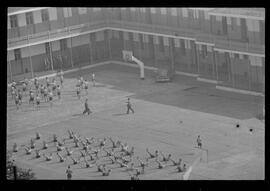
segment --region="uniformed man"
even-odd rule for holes
[[[88,116],[91,112],[92,113],[88,105],[88,98],[86,98],[84,106],[85,106],[85,111],[84,109],[83,114],[88,113]]]
[[[131,112],[134,113],[135,113],[131,106],[130,99],[131,98],[128,98],[127,105],[127,114],[129,114],[129,110],[133,111]]]

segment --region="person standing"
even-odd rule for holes
[[[95,78],[95,74],[93,72],[92,76],[92,80],[94,88],[95,86],[95,82],[96,82]]]
[[[70,166],[69,165],[67,171],[66,169],[67,179],[70,180],[71,180],[72,176],[72,172],[73,173],[71,169],[70,170]]]
[[[57,85],[57,93],[58,99],[61,99],[61,90],[60,85]]]
[[[15,104],[18,111],[19,108],[19,97],[17,93],[15,96]]]
[[[50,88],[48,94],[49,98],[50,106],[51,108],[52,106],[53,102],[52,104],[53,100],[53,93],[51,89]]]
[[[37,107],[35,108],[40,109],[40,103],[41,99],[38,93],[36,96],[36,103]]]
[[[88,98],[86,98],[84,106],[85,106],[85,108],[83,112],[83,114],[88,113],[88,116],[91,112],[92,113],[88,105]]]
[[[25,81],[24,80],[22,84],[23,88],[22,89],[24,93],[24,95],[26,95],[27,85]]]
[[[201,148],[202,146],[202,142],[200,136],[201,135],[198,135],[197,140],[197,144],[198,148]]]
[[[62,70],[61,69],[60,75],[60,79],[61,87],[63,87],[64,77],[63,76],[64,74]]]
[[[84,82],[84,87],[86,94],[87,96],[88,94],[88,81],[86,79]]]
[[[128,98],[127,105],[127,114],[129,114],[129,110],[133,111],[131,112],[134,113],[135,113],[131,106],[130,99],[131,98]]]
[[[18,89],[18,93],[19,105],[23,104],[22,103],[22,93],[20,89]]]
[[[78,86],[76,87],[76,91],[78,99],[80,99],[81,96],[80,95],[81,88],[82,87]]]

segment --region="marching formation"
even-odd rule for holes
[[[14,99],[17,110],[19,110],[22,105],[23,101],[23,97],[27,97],[27,93],[29,95],[29,99],[28,104],[31,105],[37,109],[40,109],[40,105],[42,100],[44,103],[49,103],[49,104],[52,108],[54,96],[57,96],[60,101],[61,99],[61,88],[63,88],[64,77],[63,76],[63,71],[61,71],[58,75],[59,80],[57,82],[55,77],[50,82],[50,80],[47,76],[44,83],[42,83],[38,80],[37,76],[35,76],[33,81],[29,80],[25,78],[24,79],[21,83],[22,84],[18,84],[14,81],[12,82],[11,87],[11,95],[12,99]]]
[[[66,136],[59,137],[55,134],[48,140],[42,137],[40,133],[36,133],[35,137],[31,138],[28,144],[19,147],[15,142],[13,146],[13,153],[23,152],[27,155],[30,155],[37,159],[43,158],[44,162],[51,161],[58,161],[59,163],[63,163],[68,167],[66,171],[67,177],[68,180],[72,179],[72,166],[77,165],[83,168],[96,168],[96,172],[102,176],[110,176],[114,169],[121,168],[128,174],[131,180],[139,180],[139,176],[145,175],[150,164],[160,170],[165,168],[168,166],[174,167],[176,173],[186,172],[186,164],[183,163],[181,157],[176,161],[172,159],[172,154],[165,155],[160,151],[157,150],[152,153],[148,148],[146,148],[145,157],[140,157],[135,155],[135,148],[130,146],[126,143],[124,143],[119,140],[114,140],[110,137],[106,137],[102,139],[93,137],[90,138],[81,136],[81,135],[69,129]]]

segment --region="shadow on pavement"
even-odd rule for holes
[[[113,114],[113,116],[117,116],[128,115],[127,113],[121,113],[117,114]]]

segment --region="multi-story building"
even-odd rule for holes
[[[30,7],[18,8],[8,8],[8,80],[12,80],[12,76],[30,72],[34,73],[47,70],[64,69],[87,65],[109,60],[122,60],[122,50],[131,50],[134,56],[143,61],[145,65],[160,68],[166,68],[171,75],[178,72],[196,77],[200,80],[216,83],[218,87],[226,87],[263,93],[264,89],[265,57],[265,10],[261,8],[74,8],[60,8],[46,7],[34,8]]]

